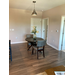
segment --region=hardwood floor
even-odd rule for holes
[[[38,73],[42,72],[47,69],[61,65],[64,65],[65,67],[65,52],[59,51],[58,51],[47,45],[45,47],[45,57],[44,59],[42,53],[39,53],[39,59],[37,59],[36,54],[32,55],[31,53],[31,49],[30,51],[27,51],[27,44],[25,43],[22,44],[13,44],[11,45],[12,51],[12,61],[13,62],[9,61],[9,75],[34,75]]]

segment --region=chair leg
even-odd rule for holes
[[[38,49],[37,51],[37,60],[38,58]]]
[[[43,46],[43,56],[45,59],[45,54],[44,50],[45,46]]]
[[[43,50],[43,57],[45,57],[44,48]]]
[[[34,53],[34,49],[32,45],[32,55]]]

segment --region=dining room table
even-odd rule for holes
[[[32,46],[28,47],[28,51],[33,45],[37,45],[37,41],[45,40],[42,38],[38,37],[37,36],[35,40],[33,37],[28,37],[30,38],[26,38],[25,40],[30,43],[32,44],[30,45]],[[33,55],[33,52],[32,53]]]

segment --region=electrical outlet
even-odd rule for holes
[[[55,31],[58,32],[58,30]]]
[[[54,43],[54,40],[53,41]]]

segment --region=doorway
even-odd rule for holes
[[[49,18],[44,18],[46,19],[42,19],[42,38],[47,41],[46,42],[48,41],[48,28],[49,22]]]

